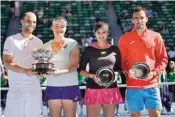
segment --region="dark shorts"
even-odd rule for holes
[[[60,87],[48,86],[46,87],[44,99],[46,102],[50,100],[59,99],[66,99],[74,101],[74,102],[82,100],[81,99],[81,95],[80,90],[78,85],[74,85],[76,86],[68,86]]]
[[[85,89],[81,89],[80,92],[81,90],[81,97],[84,98],[85,94]]]

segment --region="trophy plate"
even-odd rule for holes
[[[149,66],[145,63],[136,63],[136,65],[135,63],[131,69],[132,71],[132,75],[137,78],[140,79],[146,79],[148,76],[150,72],[150,70]]]
[[[96,77],[98,81],[98,82],[101,86],[108,87],[115,81],[115,74],[113,70],[109,68],[103,67],[99,69],[96,73]]]

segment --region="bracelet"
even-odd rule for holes
[[[67,69],[63,70],[59,70],[59,74],[69,73],[68,72],[70,71]]]

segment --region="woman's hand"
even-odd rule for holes
[[[47,78],[51,75],[47,73],[43,74],[37,74],[36,76],[39,78],[43,78],[43,77]]]
[[[99,84],[98,78],[95,76],[97,75],[91,74],[90,73],[89,78],[90,78],[94,80],[95,82],[96,83],[101,86],[101,84]]]
[[[57,75],[60,75],[61,73],[62,75],[61,70],[57,69],[52,70],[54,71],[49,71],[48,74],[51,75],[55,75],[53,76]]]

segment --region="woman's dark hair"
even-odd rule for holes
[[[107,23],[100,21],[96,23],[94,27],[94,34],[97,30],[102,29],[103,29],[107,31],[109,30],[109,27]]]
[[[170,64],[174,64],[175,65],[175,61],[174,63],[174,61],[169,61],[167,67],[166,66],[166,71],[169,72],[174,71],[175,73],[175,66],[174,67],[173,69],[170,68]]]

